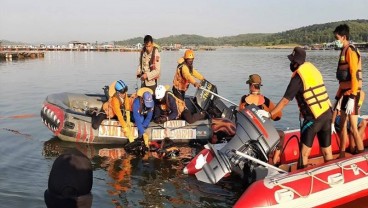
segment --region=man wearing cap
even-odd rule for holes
[[[152,90],[148,88],[142,88],[137,92],[137,96],[134,98],[132,106],[133,117],[136,127],[137,125],[138,131],[138,138],[140,139],[144,139],[145,142],[147,146],[148,144],[148,137],[145,133],[145,131],[148,127],[153,116],[154,106],[154,102],[152,96]]]
[[[265,96],[261,94],[261,90],[260,89],[262,85],[262,81],[261,77],[257,74],[252,74],[246,82],[249,86],[249,94],[242,96],[239,106],[239,111],[243,110],[246,106],[253,104],[262,109],[268,112],[269,112],[275,108],[275,104],[268,98]],[[277,130],[279,134],[280,138],[280,140],[279,145],[278,145],[273,158],[273,164],[277,164],[279,162],[280,158],[280,154],[283,146],[284,136],[284,132],[280,130]],[[282,115],[282,114],[281,110],[280,112],[273,114],[273,115],[271,119],[275,121],[280,120]]]
[[[311,62],[305,62],[306,57],[306,53],[304,49],[296,46],[291,54],[287,56],[290,61],[290,69],[292,73],[292,77],[284,95],[274,109],[269,112],[260,110],[259,112],[265,117],[269,118],[282,111],[285,106],[295,97],[298,104],[300,113],[304,120],[300,130],[301,140],[301,159],[298,163],[298,169],[302,169],[308,164],[308,160],[315,135],[317,135],[325,161],[332,160],[331,139],[331,132],[332,112],[331,105],[327,91],[323,81],[323,77],[317,68]]]

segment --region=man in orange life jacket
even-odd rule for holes
[[[358,116],[358,105],[360,94],[362,87],[362,66],[360,53],[354,45],[350,44],[349,37],[349,29],[348,25],[344,24],[336,27],[334,31],[337,46],[341,48],[341,51],[337,69],[336,76],[339,81],[339,87],[335,97],[337,103],[340,98],[342,98],[341,105],[341,131],[342,129],[340,140],[340,158],[345,157],[346,142],[348,138],[347,125],[349,119],[351,128],[351,132],[355,140],[358,154],[364,151],[364,147],[363,142],[359,134],[357,126]]]
[[[261,77],[257,74],[252,74],[246,82],[249,86],[249,94],[242,96],[239,106],[239,111],[243,110],[247,105],[253,104],[266,111],[269,112],[275,108],[275,104],[268,98],[265,96],[261,94],[261,90],[260,89],[262,85],[262,81]],[[280,160],[280,154],[283,146],[284,136],[285,136],[283,131],[279,130],[277,130],[279,134],[280,138],[280,142],[276,148],[276,150],[274,156],[272,160],[273,164],[277,164]],[[281,110],[279,113],[273,115],[271,119],[275,121],[280,120],[282,115],[282,114]]]
[[[130,112],[127,112],[129,108],[129,100],[127,95],[128,87],[122,80],[118,80],[110,85],[111,88],[113,85],[115,90],[110,90],[112,94],[108,101],[103,104],[102,108],[103,112],[99,112],[92,115],[92,126],[94,129],[98,129],[103,120],[108,118],[109,119],[114,117],[118,117],[117,118],[120,124],[125,135],[132,141],[132,135],[130,129],[128,125],[130,121]],[[126,117],[126,120],[124,120],[124,113]]]
[[[295,97],[298,104],[300,113],[304,120],[300,130],[301,140],[300,138],[301,159],[298,163],[298,169],[304,168],[308,164],[308,160],[315,135],[317,135],[325,161],[333,160],[331,146],[331,130],[332,114],[331,105],[326,88],[324,84],[322,75],[316,67],[309,62],[305,62],[306,54],[305,50],[296,46],[291,54],[287,56],[290,61],[290,69],[292,72],[292,77],[284,95],[274,109],[269,112],[263,111],[261,113],[264,117],[271,118],[278,113]]]
[[[193,66],[194,56],[194,52],[189,49],[185,51],[184,57],[179,59],[177,69],[174,78],[172,91],[176,97],[182,100],[184,100],[185,96],[185,92],[189,89],[189,84],[191,84],[197,88],[200,87],[200,83],[196,82],[195,78],[199,79],[200,81],[204,80],[204,78]]]
[[[137,71],[137,78],[141,78],[141,87],[146,87],[150,88],[154,93],[156,86],[157,88],[157,80],[159,79],[160,75],[160,54],[158,48],[154,45],[152,36],[148,35],[147,34],[144,38],[144,46],[140,54],[139,65]]]
[[[206,116],[205,112],[201,112],[192,114],[189,109],[186,108],[184,101],[176,97],[173,93],[168,91],[163,85],[158,85],[155,92],[155,95],[158,102],[154,110],[154,123],[163,123],[169,120],[175,120],[181,117],[190,124],[194,122],[205,118]]]

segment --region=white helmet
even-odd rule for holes
[[[163,85],[158,85],[155,90],[155,95],[156,99],[161,99],[165,96],[166,90],[165,86]]]

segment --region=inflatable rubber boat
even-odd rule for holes
[[[93,129],[91,123],[91,116],[89,112],[94,109],[101,109],[103,103],[107,101],[106,95],[102,94],[83,94],[65,92],[48,95],[44,102],[41,111],[41,117],[44,124],[52,131],[54,135],[64,141],[98,144],[125,144],[129,141],[124,134],[120,125],[117,119],[108,119],[104,120],[98,129]],[[161,140],[165,138],[169,138],[180,143],[195,139],[199,140],[206,141],[212,138],[214,132],[211,123],[212,119],[219,118],[224,118],[233,119],[233,115],[235,111],[235,106],[228,107],[217,97],[209,92],[217,93],[217,87],[206,80],[201,83],[202,88],[207,90],[198,89],[194,96],[186,96],[185,101],[187,108],[193,112],[197,112],[204,110],[210,113],[210,119],[202,120],[189,124],[182,120],[176,120],[168,121],[163,124],[158,124],[151,122],[147,131],[150,140]],[[132,126],[133,136],[138,137],[138,132],[136,127]]]
[[[279,136],[269,120],[257,115],[257,106],[250,106],[243,111],[237,113],[236,134],[228,143],[211,145],[211,144],[204,145],[207,147],[197,154],[186,166],[183,171],[186,174],[195,174],[198,180],[209,183],[216,183],[224,176],[229,174],[230,172],[234,172],[242,177],[246,183],[251,183],[257,180],[265,177],[265,168],[240,156],[235,154],[234,149],[251,156],[264,162],[268,162],[274,151],[279,140]],[[280,156],[280,165],[286,165],[296,163],[299,158],[299,142],[300,134],[299,130],[290,130],[285,132],[285,137],[283,147],[283,151]],[[339,138],[337,134],[331,134],[331,141],[333,155],[339,153]],[[309,158],[317,158],[322,156],[319,146],[318,141],[315,141],[312,146],[311,153]],[[368,127],[363,138],[365,148],[368,146],[368,140],[366,135],[368,135]],[[346,144],[347,150],[349,147],[349,139]],[[367,117],[363,116],[364,120],[367,121]]]
[[[348,153],[346,158],[333,160],[325,164],[318,143],[314,141],[308,166],[302,170],[297,170],[296,165],[299,155],[298,143],[300,135],[299,130],[285,131],[284,151],[281,155],[281,163],[280,168],[268,164],[269,156],[275,149],[279,137],[275,129],[269,125],[270,121],[258,115],[256,106],[249,106],[243,111],[238,113],[236,135],[227,143],[214,145],[210,144],[192,159],[184,169],[184,173],[195,174],[198,180],[208,183],[216,183],[224,177],[228,176],[233,172],[240,176],[244,185],[250,185],[233,207],[332,207],[347,203],[358,198],[368,196],[368,156],[367,152],[352,156]],[[332,149],[334,154],[339,154],[339,139],[337,135],[332,134]],[[363,138],[365,148],[368,144],[367,136],[368,127]],[[362,116],[366,121],[368,117]],[[350,145],[347,140],[347,147]]]
[[[257,181],[250,186],[246,190],[238,200],[234,206],[235,208],[272,207],[292,207],[296,208],[323,207],[333,207],[341,205],[362,197],[368,197],[368,153],[362,153],[348,158],[335,160],[330,162],[313,167],[288,173],[277,173],[266,177],[265,179]]]

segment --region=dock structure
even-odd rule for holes
[[[16,47],[0,47],[0,53],[17,52],[17,53],[22,52],[28,52],[26,53],[33,52],[40,52],[44,53],[46,51],[79,51],[83,52],[87,51],[87,52],[91,51],[102,52],[139,52],[142,50],[140,49],[135,48],[115,47],[88,47],[90,48],[80,47],[72,48],[66,47],[60,48],[62,47],[34,47],[30,48],[26,46],[18,46]]]
[[[4,60],[23,59],[31,59],[40,58],[44,58],[44,52],[36,51],[0,51],[0,60]]]

